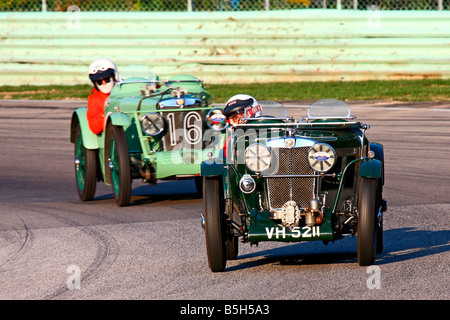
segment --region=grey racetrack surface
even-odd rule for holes
[[[0,299],[94,299],[229,300],[311,300],[320,299],[343,300],[426,299],[449,300],[449,252],[450,174],[450,103],[401,104],[388,102],[351,102],[352,112],[358,120],[372,125],[367,134],[370,140],[380,142],[385,146],[386,168],[385,197],[389,204],[384,223],[385,251],[377,256],[376,270],[357,266],[356,258],[356,238],[348,238],[326,246],[321,243],[261,243],[258,247],[240,244],[238,260],[228,262],[224,273],[212,274],[208,268],[203,231],[200,224],[202,199],[197,195],[193,181],[172,181],[150,186],[134,180],[132,205],[125,208],[115,207],[110,187],[99,183],[95,201],[83,203],[78,200],[74,179],[73,146],[69,141],[69,127],[72,110],[85,102],[61,101],[0,101]],[[290,114],[304,115],[306,101],[286,102]],[[372,288],[370,281],[373,270],[379,271],[379,288]],[[71,287],[74,270],[80,271],[80,289]]]

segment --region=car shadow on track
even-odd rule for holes
[[[190,180],[176,180],[172,181],[164,181],[154,186],[142,183],[141,183],[136,187],[132,188],[132,194],[130,206],[141,206],[166,201],[192,200],[197,199],[202,199],[202,195],[197,190],[194,182]],[[94,198],[94,201],[114,199],[114,193],[108,193]]]
[[[260,259],[248,261],[237,265],[231,266],[226,268],[226,271],[234,271],[248,269],[266,265],[289,266],[309,266],[345,264],[356,262],[356,253],[348,252],[333,253],[301,254],[296,253],[292,255],[280,255],[279,253],[261,257]],[[247,257],[243,256],[238,258],[238,260],[243,259]]]
[[[356,262],[356,245],[353,251],[352,245],[348,244],[344,246],[340,245],[334,249],[332,244],[325,246],[320,242],[304,242],[287,245],[282,245],[281,247],[240,255],[234,260],[233,265],[226,268],[226,271],[234,271],[266,265],[293,266],[305,266],[331,264],[343,264]],[[341,241],[348,241],[346,239]]]
[[[385,249],[377,258],[376,264],[381,265],[405,261],[425,257],[442,253],[450,250],[450,230],[419,230],[415,228],[409,227],[407,228],[403,228],[388,230],[384,232],[385,237],[384,248]]]
[[[225,271],[234,271],[266,265],[291,265],[306,266],[332,264],[332,265],[353,263],[357,266],[356,238],[349,237],[324,247],[320,242],[298,243],[242,255],[238,256],[234,262],[239,264],[228,267]],[[375,265],[382,265],[400,262],[425,257],[442,253],[450,250],[450,230],[435,231],[425,230],[419,230],[412,228],[399,228],[399,229],[384,230],[384,250],[376,258]],[[243,263],[239,263],[240,259]]]

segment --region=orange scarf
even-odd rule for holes
[[[88,98],[87,113],[87,118],[89,126],[91,130],[94,134],[98,134],[103,131],[105,114],[105,102],[109,95],[102,92],[94,88]]]

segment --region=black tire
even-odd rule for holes
[[[205,224],[205,235],[208,263],[212,272],[220,272],[224,271],[226,264],[226,257],[225,236],[226,236],[222,219],[223,207],[220,194],[221,189],[219,179],[215,178],[205,178],[203,180],[203,200]]]
[[[83,144],[81,130],[78,122],[76,130],[76,135],[74,151],[74,162],[76,182],[77,189],[79,197],[81,201],[89,201],[93,200],[96,191],[97,179],[97,150],[86,149]]]
[[[376,159],[382,162],[382,173],[380,179],[377,179],[377,202],[378,200],[377,207],[377,214],[378,212],[378,208],[385,205],[383,197],[383,189],[385,178],[385,172],[384,168],[385,166],[384,155],[384,151],[383,146],[377,143],[370,143],[370,149],[375,152],[375,159]],[[378,227],[378,231],[376,235],[377,241],[376,253],[382,253],[384,245],[383,241],[383,218],[381,215],[381,219],[377,219]],[[383,207],[383,212],[385,209]]]
[[[131,179],[130,160],[126,136],[122,127],[116,126],[109,124],[106,130],[105,152],[106,154],[105,158],[106,160],[107,170],[110,170],[111,176],[112,187],[116,203],[120,207],[129,205],[131,200]]]
[[[383,232],[383,217],[384,213],[382,211],[381,215],[382,214],[380,221],[379,222],[378,215],[378,210],[381,210],[382,202],[383,204],[382,191],[382,184],[381,179],[377,179],[377,194],[376,215],[376,241],[377,239],[376,246],[376,252],[377,254],[382,252],[384,247]]]
[[[368,266],[374,264],[377,248],[377,235],[378,231],[377,214],[377,179],[360,178],[359,194],[357,236],[357,258],[359,266]]]

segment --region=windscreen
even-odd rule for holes
[[[311,105],[308,110],[308,118],[312,119],[341,118],[351,118],[350,110],[349,106],[345,102],[335,99],[324,99],[316,102]]]
[[[145,65],[126,65],[124,66],[119,66],[118,69],[122,81],[129,82],[147,80],[155,81],[158,79],[157,78],[156,74],[152,71],[150,67]]]
[[[284,119],[287,117],[287,110],[285,106],[284,106],[280,103],[270,100],[262,100],[264,101],[259,101],[262,108],[262,117],[266,117]]]

